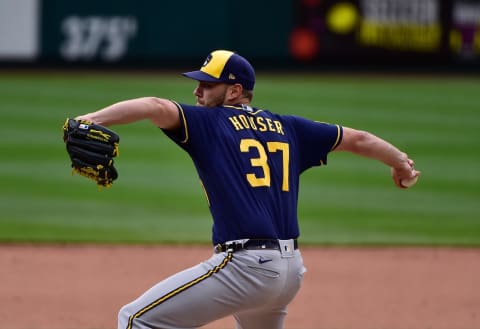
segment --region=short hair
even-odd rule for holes
[[[253,98],[253,90],[249,90],[243,89],[243,93],[242,95],[247,98],[249,99],[250,102]]]

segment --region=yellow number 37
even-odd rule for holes
[[[240,143],[240,152],[249,153],[251,148],[255,148],[258,152],[259,156],[256,158],[251,158],[250,160],[252,167],[261,167],[263,172],[263,177],[258,177],[253,173],[246,174],[246,179],[252,187],[270,187],[271,181],[270,168],[267,161],[268,157],[265,149],[261,143],[253,139],[242,139]],[[269,153],[282,152],[283,175],[282,184],[282,191],[289,192],[289,144],[281,142],[267,142],[267,148]]]

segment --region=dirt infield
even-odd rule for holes
[[[285,328],[297,329],[480,329],[480,249],[348,248],[304,248],[302,252],[308,270],[302,289],[290,307]],[[155,283],[168,275],[197,263],[210,256],[211,249],[206,247],[130,246],[30,246],[0,245],[0,329],[112,329],[116,327],[116,314],[121,305],[127,303]],[[224,318],[202,328],[207,329],[233,328],[233,319]]]

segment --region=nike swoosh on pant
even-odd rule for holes
[[[261,264],[272,261],[272,259],[266,258],[261,258],[263,257],[259,258],[259,263]]]

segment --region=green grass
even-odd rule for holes
[[[298,114],[312,119],[340,124],[370,131],[392,142],[409,153],[422,173],[422,179],[410,190],[401,190],[394,187],[390,179],[389,169],[382,164],[348,154],[330,154],[328,166],[312,169],[303,175],[300,193],[299,210],[302,243],[317,244],[364,244],[480,246],[480,79],[445,77],[356,76],[273,74],[259,73],[254,104],[277,112]],[[148,122],[113,127],[121,136],[121,153],[116,165],[121,175],[112,188],[98,191],[94,183],[79,176],[71,176],[68,159],[61,137],[61,127],[65,118],[92,111],[120,100],[142,96],[160,96],[191,103],[194,83],[179,76],[167,74],[142,74],[58,72],[33,73],[5,72],[0,75],[0,93],[2,124],[0,131],[0,242],[201,243],[210,241],[211,220],[198,177],[188,156]]]

